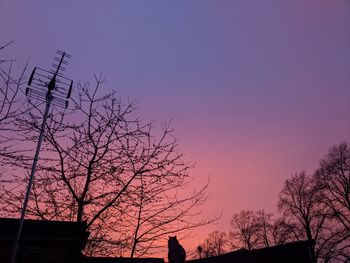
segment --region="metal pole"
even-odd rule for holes
[[[13,250],[12,259],[11,263],[15,263],[18,249],[19,243],[21,236],[24,220],[25,214],[29,199],[31,188],[34,180],[34,176],[36,169],[37,163],[39,158],[39,154],[41,146],[44,136],[45,127],[51,103],[53,97],[51,93],[51,90],[48,90],[46,98],[46,106],[44,114],[37,146],[35,155],[31,170],[31,172],[29,180],[25,197],[23,205],[21,212],[20,223],[15,242]]]

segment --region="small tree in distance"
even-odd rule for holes
[[[251,210],[242,210],[239,214],[234,214],[231,220],[231,226],[232,230],[230,233],[230,239],[236,241],[240,244],[246,249],[250,250],[256,247],[259,241],[258,236],[259,227],[258,226],[258,218],[255,212]]]
[[[206,258],[214,256],[218,256],[226,252],[227,252],[229,243],[228,242],[228,238],[226,233],[221,231],[216,230],[216,231],[209,233],[208,236],[201,245],[198,246],[197,249],[199,253],[199,257],[203,257]]]
[[[43,147],[42,160],[39,164],[27,213],[29,217],[45,220],[65,220],[81,222],[86,221],[90,234],[85,253],[89,255],[127,255],[132,257],[152,254],[164,248],[165,244],[161,242],[168,234],[177,233],[181,234],[191,229],[211,222],[216,219],[197,219],[198,209],[206,199],[207,183],[191,194],[185,193],[183,187],[189,187],[190,178],[188,172],[193,164],[184,160],[184,154],[179,151],[171,126],[167,124],[163,125],[159,136],[157,136],[152,123],[145,123],[135,116],[137,105],[136,101],[129,100],[124,104],[113,92],[103,96],[99,95],[101,86],[104,82],[103,77],[95,77],[96,85],[92,90],[88,84],[79,84],[76,88],[76,95],[73,99],[72,108],[50,115],[47,125]],[[1,200],[2,216],[17,216],[21,205],[26,178],[16,174],[11,180],[7,180],[1,190]],[[35,142],[40,127],[41,105],[34,106],[28,116],[16,118],[16,125],[21,134],[21,141]],[[29,163],[17,162],[16,166],[29,169]]]

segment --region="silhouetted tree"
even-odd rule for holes
[[[239,213],[234,214],[231,220],[231,224],[230,239],[233,240],[232,244],[235,244],[235,241],[239,243],[243,248],[250,250],[257,247],[259,241],[258,234],[259,230],[258,221],[258,217],[256,212],[251,210],[243,210]]]
[[[317,240],[316,247],[318,251],[318,256],[319,262],[347,262],[350,260],[349,253],[349,246],[350,248],[349,240],[349,234],[336,219],[331,217],[326,220],[323,226],[322,231]]]
[[[344,227],[350,231],[350,148],[346,143],[342,143],[335,146],[330,149],[328,154],[320,161],[320,168],[316,171],[315,175],[318,185],[322,190],[322,203],[330,209],[335,217],[342,223]]]
[[[256,213],[256,224],[257,230],[256,234],[257,238],[258,246],[267,247],[271,246],[271,232],[273,228],[272,224],[272,216],[274,216],[270,213],[267,213],[266,214],[264,210],[258,210]]]
[[[279,245],[296,240],[297,239],[299,235],[297,226],[293,223],[288,222],[285,218],[282,217],[280,218],[275,219],[271,225],[269,238],[270,242],[270,245],[276,246]]]
[[[274,219],[272,213],[267,213],[263,210],[254,211],[252,210],[242,210],[240,213],[234,214],[231,220],[230,242],[232,249],[239,247],[250,249],[273,246],[283,244],[289,241],[293,240],[293,235],[294,227],[291,223],[287,223],[285,219],[283,218]]]
[[[211,247],[213,255],[220,255],[227,251],[227,242],[228,242],[227,238],[227,234],[224,232],[219,231],[215,231],[211,233],[210,233],[208,237],[210,244],[211,242]]]
[[[26,64],[18,74],[13,72],[13,65],[15,60],[11,59],[1,58],[4,56],[0,55],[0,161],[2,165],[11,161],[15,157],[19,157],[20,150],[13,145],[13,134],[16,130],[13,124],[15,119],[20,113],[18,109],[18,105],[20,105],[17,100],[20,94],[20,88],[23,83],[25,77],[24,75],[26,71],[27,66]],[[0,52],[1,52],[10,46],[14,42],[12,41],[0,46]]]
[[[207,238],[204,241],[197,249],[200,248],[200,257],[203,251],[203,257],[208,258],[206,257],[216,256],[220,255],[226,252],[228,247],[228,238],[227,233],[220,231],[216,230],[216,231],[209,233]]]
[[[85,252],[90,255],[123,255],[127,253],[132,256],[136,256],[153,253],[166,246],[159,241],[170,233],[181,233],[194,227],[208,223],[210,220],[196,220],[195,216],[199,213],[196,209],[204,203],[206,185],[192,194],[186,194],[184,188],[188,189],[190,179],[188,171],[193,165],[184,160],[184,155],[179,150],[170,125],[163,125],[160,132],[155,131],[152,123],[146,123],[135,117],[137,106],[135,101],[129,100],[124,104],[113,92],[106,95],[100,95],[100,87],[104,82],[102,78],[96,78],[96,86],[91,90],[87,84],[79,84],[76,88],[71,108],[64,111],[55,111],[49,116],[42,151],[42,160],[39,164],[27,213],[29,216],[45,220],[59,220],[86,221],[90,235]],[[17,216],[23,195],[23,187],[27,179],[17,174],[2,190],[1,209],[6,216]],[[23,139],[28,142],[35,142],[40,126],[42,112],[38,104],[25,118],[17,118],[17,124]],[[21,162],[16,164],[28,170],[29,164]]]
[[[322,229],[329,214],[326,208],[320,204],[320,192],[312,176],[307,176],[304,171],[300,173],[293,175],[292,178],[286,180],[280,195],[278,206],[279,210],[283,212],[284,216],[296,224],[300,229],[299,231],[300,235],[295,237],[299,239],[305,239],[305,238],[311,242],[315,239],[317,246],[312,252],[313,261],[317,261],[321,252],[317,242],[322,233]]]
[[[202,205],[206,198],[205,194],[208,184],[204,185],[196,192],[181,194],[173,189],[180,189],[187,186],[185,180],[159,180],[157,177],[141,175],[138,179],[140,183],[133,190],[135,197],[129,205],[129,208],[123,218],[126,226],[128,221],[133,223],[129,229],[133,234],[130,240],[131,251],[129,256],[134,257],[135,255],[140,256],[151,249],[156,252],[157,248],[161,245],[160,240],[162,239],[166,240],[167,235],[173,235],[178,233],[182,233],[196,227],[207,224],[215,219],[198,220],[199,212],[196,208]]]
[[[350,258],[350,150],[347,143],[341,143],[341,144],[333,146],[328,153],[320,162],[320,166],[315,173],[316,182],[321,192],[321,196],[320,201],[324,207],[329,210],[332,217],[331,223],[327,227],[328,235],[332,238],[327,238],[331,241],[324,245],[328,258],[334,257],[344,261],[349,260]]]

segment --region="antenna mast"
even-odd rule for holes
[[[30,175],[25,197],[22,208],[19,226],[13,250],[12,259],[11,263],[15,263],[17,255],[19,244],[21,237],[24,220],[25,215],[29,199],[31,188],[34,180],[34,176],[39,158],[39,153],[44,136],[45,128],[51,104],[55,105],[62,108],[67,108],[72,89],[73,84],[72,80],[64,77],[62,72],[66,71],[64,66],[68,65],[66,58],[71,58],[70,55],[62,51],[58,50],[54,58],[54,62],[52,65],[52,69],[47,70],[37,67],[34,68],[29,79],[27,88],[26,89],[26,96],[31,99],[35,99],[46,102],[46,105],[44,113],[39,137]]]

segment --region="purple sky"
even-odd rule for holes
[[[271,0],[257,0],[137,1],[36,1],[0,0],[0,22],[1,44],[15,39],[14,45],[5,50],[7,57],[16,57],[21,64],[30,56],[30,69],[34,66],[49,67],[56,49],[65,50],[73,56],[66,75],[76,80],[92,80],[93,74],[102,72],[107,78],[107,89],[117,89],[122,97],[128,96],[140,100],[140,114],[147,120],[167,121],[172,118],[176,136],[186,156],[197,164],[192,173],[199,185],[211,174],[210,197],[205,208],[205,214],[214,215],[224,211],[220,225],[212,226],[203,232],[200,237],[214,229],[228,230],[231,214],[245,208],[275,211],[279,192],[285,179],[293,173],[305,169],[308,173],[313,171],[330,146],[350,139],[350,0],[295,0],[291,1]]]

